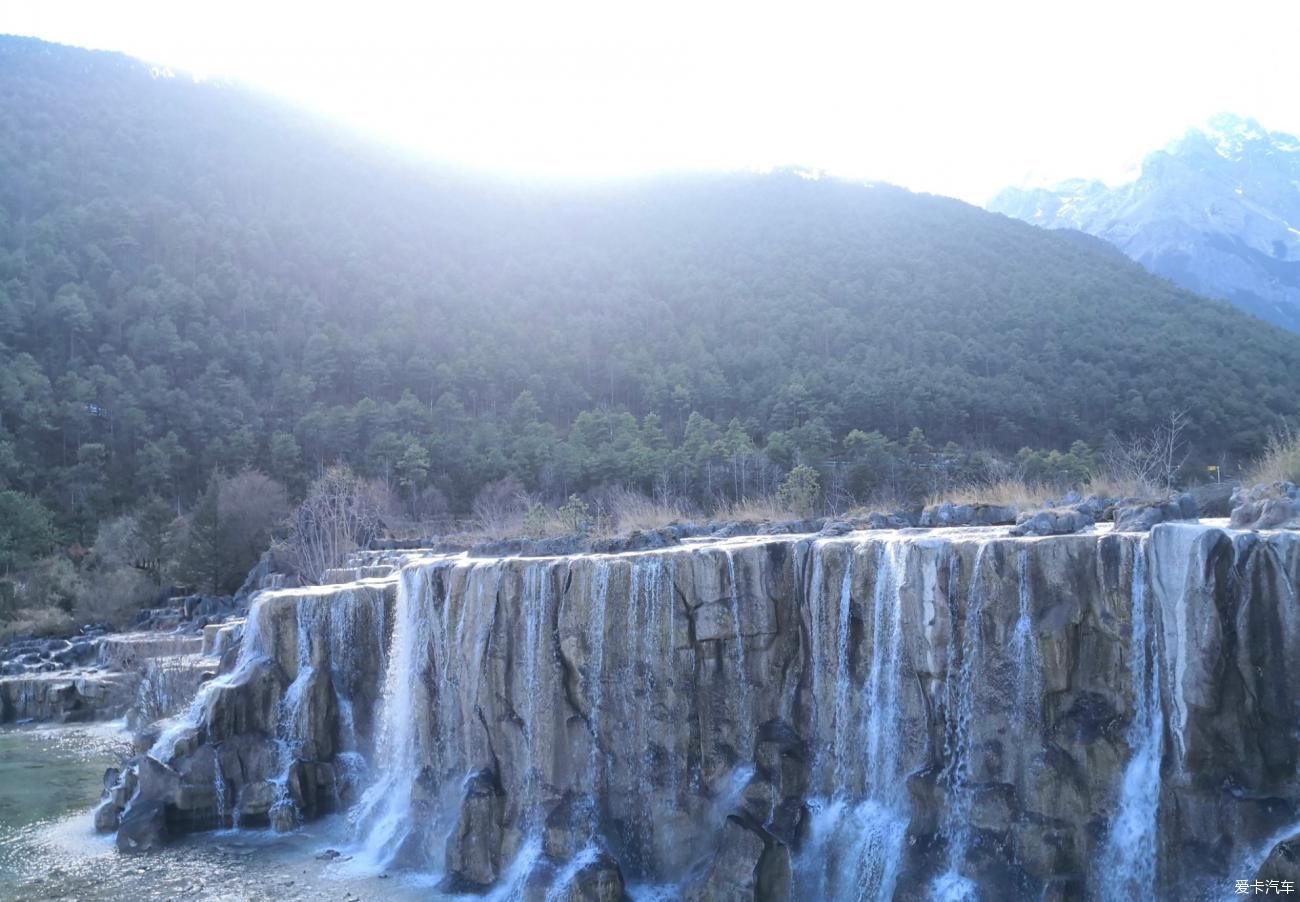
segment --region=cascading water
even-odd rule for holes
[[[849,645],[855,549],[849,548],[839,594],[838,625],[836,651],[835,739],[834,758],[836,764],[834,777],[836,786],[847,787],[852,779],[848,762],[852,745],[852,733],[849,727],[851,718],[850,703],[851,692],[850,649]]]
[[[937,877],[932,888],[932,898],[938,902],[956,902],[978,898],[974,881],[962,873],[972,838],[970,825],[973,803],[971,781],[973,750],[972,723],[976,715],[977,680],[983,655],[984,569],[987,545],[981,544],[976,553],[965,601],[960,644],[953,635],[948,644],[946,757],[948,764],[945,779],[947,786],[947,802],[942,832],[947,842],[947,870]],[[960,556],[953,554],[950,558],[949,595],[950,623],[959,623],[956,601],[959,597]]]
[[[541,742],[540,705],[543,689],[542,667],[550,667],[554,664],[549,654],[551,646],[546,630],[550,605],[551,563],[531,564],[525,572],[522,600],[522,616],[524,620],[524,654],[525,713],[524,732],[528,755],[524,805],[525,832],[531,833],[539,827],[541,792]]]
[[[268,658],[267,639],[264,623],[266,608],[264,599],[256,599],[250,608],[244,627],[236,663],[230,672],[210,680],[201,686],[185,712],[167,723],[148,752],[148,756],[165,763],[170,762],[175,755],[176,745],[185,734],[207,720],[213,704],[222,690],[243,681],[253,665]]]
[[[740,697],[740,717],[738,741],[740,755],[744,760],[753,754],[755,735],[753,696],[746,660],[745,640],[741,623],[741,587],[738,579],[734,553],[729,547],[724,552],[726,562],[733,628],[733,640],[735,656],[734,664],[738,683],[737,689]]]
[[[832,747],[862,748],[865,798],[855,798],[836,785],[828,799],[814,800],[810,840],[799,867],[804,879],[823,898],[874,900],[892,900],[899,874],[909,817],[909,807],[902,770],[903,703],[904,667],[903,603],[909,547],[905,541],[891,540],[877,545],[876,582],[872,600],[870,659],[865,689],[865,720],[856,727],[848,722],[837,723],[833,729],[850,731],[854,742],[845,746],[832,740]],[[851,672],[837,665],[837,679]]]
[[[429,601],[428,576],[420,566],[409,566],[401,572],[392,640],[384,681],[375,756],[376,779],[364,793],[352,815],[365,839],[360,858],[380,868],[392,862],[411,830],[412,794],[425,754],[416,711],[428,709],[430,700],[422,675],[429,666],[428,656],[436,612]]]
[[[352,756],[367,762],[370,783],[353,808],[358,847],[353,861],[367,874],[397,867],[448,888],[471,885],[492,899],[562,897],[586,892],[613,861],[634,895],[651,886],[665,898],[718,898],[704,883],[731,866],[805,897],[883,901],[904,893],[941,899],[1014,896],[1069,885],[1097,899],[1152,894],[1163,754],[1174,786],[1177,744],[1174,691],[1183,692],[1190,757],[1188,775],[1202,766],[1205,704],[1187,691],[1217,685],[1190,637],[1219,623],[1214,601],[1236,588],[1237,570],[1207,556],[1232,549],[1220,539],[1200,538],[1190,571],[1158,544],[1183,545],[1183,531],[1139,537],[1109,534],[1019,540],[954,531],[734,540],[691,547],[553,559],[423,559],[399,575],[389,629],[363,604],[361,586],[279,593],[273,618],[254,610],[236,671],[255,677],[218,707],[207,732],[172,742],[184,755],[226,751],[215,776],[217,818],[264,822],[265,775],[232,763],[246,746],[264,761],[273,730],[285,744],[304,818],[323,813],[306,791],[324,792]],[[1275,582],[1290,579],[1299,557],[1260,562],[1237,605],[1238,640],[1293,616]],[[1097,713],[1108,723],[1127,668],[1134,698],[1127,759],[1112,765],[1110,733],[1090,728]],[[1100,850],[1093,846],[1098,811],[1113,803],[1116,814]],[[281,690],[278,729],[263,730],[269,690]],[[1175,671],[1173,637],[1184,637],[1185,675]],[[235,732],[238,717],[258,724],[255,736]],[[1092,783],[1066,783],[1083,765]],[[1179,622],[1172,601],[1193,598]]]
[[[1158,829],[1163,743],[1160,673],[1157,631],[1150,628],[1153,622],[1147,599],[1147,543],[1144,538],[1134,549],[1131,594],[1130,672],[1135,709],[1128,735],[1131,757],[1124,773],[1116,812],[1096,870],[1096,881],[1101,899],[1138,898],[1155,885],[1157,873]]]
[[[1032,587],[1029,550],[1022,548],[1017,552],[1017,573],[1018,615],[1012,639],[1012,653],[1017,669],[1017,722],[1025,734],[1036,728],[1041,718],[1040,707],[1042,662],[1034,630],[1032,603]]]
[[[591,736],[589,770],[591,780],[588,789],[593,799],[597,797],[605,770],[605,757],[601,751],[601,720],[604,689],[605,636],[607,606],[609,601],[610,562],[601,558],[595,565],[592,576],[592,609],[587,640],[587,659],[590,700],[590,730]]]
[[[627,812],[623,843],[629,850],[629,866],[637,872],[648,871],[657,824],[653,814],[643,800],[651,798],[657,778],[662,776],[662,761],[656,756],[656,744],[662,740],[655,729],[651,716],[651,708],[657,693],[667,687],[656,686],[649,663],[671,653],[671,632],[665,629],[672,611],[671,580],[666,563],[661,558],[645,557],[633,561],[629,594],[629,624],[634,634],[633,653],[620,679],[622,710],[632,714],[636,749],[640,750],[635,763],[637,769],[635,783],[641,802]],[[676,798],[676,773],[672,772],[669,798]]]

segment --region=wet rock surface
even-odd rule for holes
[[[681,898],[828,898],[925,894],[933,887],[975,886],[990,897],[1121,898],[1157,871],[1169,877],[1165,898],[1181,898],[1230,875],[1300,810],[1293,700],[1300,697],[1300,537],[1290,532],[1234,532],[1196,524],[1160,522],[1144,533],[1088,529],[1064,534],[948,529],[766,537],[674,545],[632,553],[541,558],[430,557],[384,582],[271,593],[254,606],[237,656],[205,690],[196,722],[161,737],[149,752],[160,765],[138,797],[163,805],[172,835],[239,811],[240,823],[265,822],[289,805],[298,824],[348,805],[371,864],[442,874],[457,885],[526,898],[617,898],[630,883],[669,884]],[[344,798],[345,775],[358,758],[370,765],[362,791]],[[1093,520],[1076,508],[1066,525]]]

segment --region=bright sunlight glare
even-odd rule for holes
[[[75,45],[116,50],[189,74],[234,79],[289,99],[433,158],[523,175],[614,177],[664,170],[761,168],[796,165],[983,202],[1001,187],[1078,176],[1122,180],[1146,153],[1221,110],[1256,117],[1273,130],[1300,131],[1291,43],[1300,30],[1300,4],[1244,1],[1232,9],[1204,0],[1062,3],[991,0],[987,3],[736,3],[499,2],[414,4],[208,3],[11,0],[0,13],[0,30]],[[1275,24],[1263,30],[1247,25],[1262,19]]]

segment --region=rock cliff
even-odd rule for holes
[[[119,829],[119,848],[146,847],[164,833],[266,823],[281,829],[344,807],[355,825],[358,861],[437,874],[446,890],[496,892],[510,898],[618,899],[639,884],[685,899],[867,898],[1123,898],[1138,893],[1178,899],[1224,885],[1300,817],[1296,702],[1300,697],[1300,534],[1160,523],[1148,535],[1105,531],[1021,539],[1000,528],[885,531],[699,542],[635,553],[539,558],[409,557],[396,577],[264,594],[252,609],[242,642],[191,707],[115,785],[97,822]]]

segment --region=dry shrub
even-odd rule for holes
[[[48,636],[62,636],[70,634],[77,623],[71,615],[59,609],[44,607],[42,608],[18,608],[12,612],[12,616],[0,620],[0,643],[16,637],[31,636],[43,637]]]
[[[350,553],[365,545],[378,535],[383,526],[381,515],[387,499],[376,486],[355,476],[346,466],[335,466],[327,470],[312,486],[303,502],[289,518],[289,535],[285,544],[286,551],[299,573],[308,581],[318,583],[326,570],[341,566]]]
[[[144,572],[129,566],[97,572],[78,596],[74,609],[78,621],[96,623],[107,622],[118,628],[125,626],[137,612],[154,598],[158,591],[153,582]]]
[[[1252,486],[1262,483],[1285,482],[1300,483],[1300,434],[1293,432],[1288,428],[1284,428],[1270,437],[1264,453],[1248,468],[1243,478],[1245,486]]]

